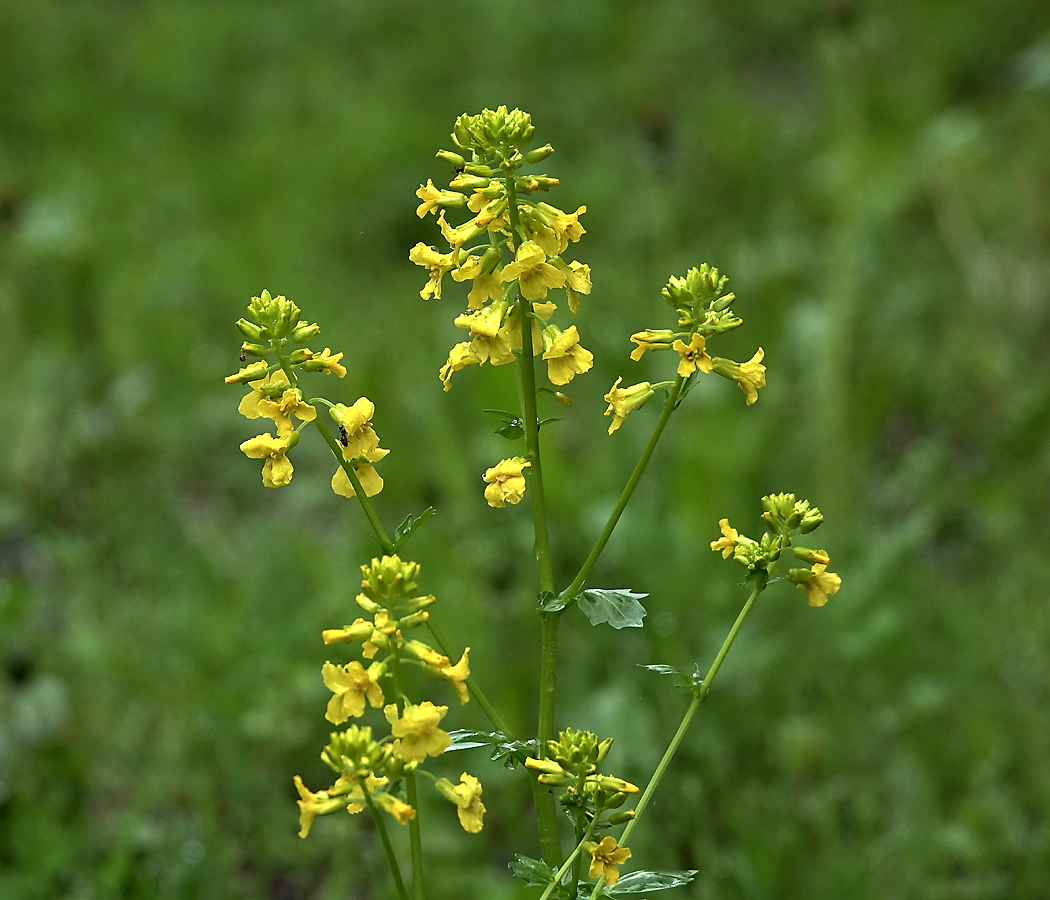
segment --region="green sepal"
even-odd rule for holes
[[[635,593],[627,589],[611,590],[591,589],[582,592],[575,598],[578,606],[588,618],[593,626],[606,623],[618,630],[627,627],[643,627],[642,620],[647,612],[639,600],[649,595],[644,593]]]

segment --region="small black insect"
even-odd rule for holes
[[[247,356],[245,353],[241,353],[239,357],[240,361],[243,362],[247,361]]]
[[[344,426],[341,423],[339,426],[340,438],[340,442],[342,446],[347,447],[349,442],[348,435]]]

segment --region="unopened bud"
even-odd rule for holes
[[[241,352],[247,355],[257,356],[261,357],[266,355],[271,348],[268,345],[248,342],[247,341],[242,343],[241,348]]]
[[[541,147],[533,149],[525,154],[525,161],[530,164],[534,164],[542,161],[548,157],[553,152],[554,148],[549,143]]]
[[[257,361],[243,368],[238,372],[233,375],[227,376],[224,380],[226,384],[243,383],[248,383],[266,378],[269,368],[266,362],[262,361]]]
[[[293,341],[297,343],[304,343],[310,340],[319,334],[320,329],[319,325],[302,322],[293,330],[291,336]]]
[[[455,152],[443,150],[439,150],[436,154],[436,157],[448,163],[458,169],[464,167],[466,162],[463,156]]]
[[[241,317],[236,323],[238,328],[246,338],[252,341],[258,341],[265,338],[267,329],[266,329]]]

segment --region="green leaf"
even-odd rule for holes
[[[675,675],[681,679],[686,685],[693,689],[699,689],[703,684],[703,678],[698,665],[694,664],[693,670],[690,672],[670,666],[659,664],[654,665],[641,665],[643,669],[653,671],[659,674],[671,675]]]
[[[563,610],[571,600],[566,599],[562,599],[555,593],[549,591],[545,591],[540,594],[540,599],[538,608],[540,612],[553,612]]]
[[[517,440],[524,436],[525,433],[524,426],[521,419],[516,418],[506,423],[496,430],[496,433],[509,440]]]
[[[591,589],[581,593],[576,599],[578,607],[586,614],[592,625],[607,623],[617,630],[627,627],[643,627],[642,619],[647,614],[639,599],[649,596],[643,593],[634,593],[629,590],[609,590]]]
[[[509,863],[509,867],[515,877],[525,881],[527,887],[535,886],[543,887],[550,883],[556,873],[554,869],[541,860],[533,859],[520,854],[515,854],[514,860]]]
[[[604,893],[611,895],[638,893],[668,889],[685,885],[692,881],[698,870],[661,872],[645,871],[633,872],[621,877],[615,885],[604,887]]]
[[[417,517],[410,514],[405,519],[396,529],[393,536],[393,546],[395,550],[400,549],[417,529],[434,515],[436,511],[433,507],[429,507]]]
[[[473,731],[460,729],[448,732],[453,742],[445,752],[451,752],[488,746],[491,750],[490,758],[494,761],[503,761],[506,768],[513,769],[530,756],[539,757],[539,745],[537,740],[528,741],[510,740],[500,732]]]

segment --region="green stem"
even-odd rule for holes
[[[710,691],[714,680],[754,602],[765,586],[765,581],[756,584],[724,641],[709,670],[686,711],[681,723],[635,807],[635,816],[626,826],[618,842],[620,847],[625,847],[633,830],[647,807],[660,781],[664,775],[680,745],[698,709]],[[595,900],[600,894],[602,883],[600,879],[591,895],[591,900]]]
[[[516,740],[513,733],[478,686],[472,677],[468,677],[465,681],[468,690],[482,709],[494,727],[510,740]],[[431,618],[426,623],[428,629],[444,655],[451,659],[455,659],[455,654],[446,638]]]
[[[342,455],[341,446],[332,434],[324,422],[322,416],[318,415],[313,421],[354,488],[355,494],[371,524],[376,538],[383,552],[388,555],[393,555],[395,550],[391,541],[387,534],[361,484],[352,465]]]
[[[405,778],[407,799],[410,806],[416,810],[416,816],[409,821],[410,837],[413,877],[413,891],[415,900],[424,900],[424,881],[422,859],[422,848],[419,821],[419,808],[415,773],[406,773]]]
[[[597,810],[588,825],[586,830],[573,851],[547,886],[538,900],[546,900],[559,884],[566,873],[580,857],[584,844],[590,839],[598,819],[598,812]],[[570,892],[571,897],[576,895],[575,886]]]
[[[385,823],[382,818],[382,814],[375,805],[369,791],[362,786],[362,792],[365,800],[374,818],[381,841],[393,878],[400,900],[409,900],[405,886],[401,876],[396,857],[386,829]]]
[[[622,514],[641,478],[652,456],[658,442],[675,408],[686,380],[683,376],[678,376],[668,394],[663,410],[646,447],[621,494],[619,499],[590,553],[572,583],[564,590],[560,596],[571,600],[579,592],[608,542]]]
[[[518,367],[520,392],[529,466],[526,476],[533,513],[535,538],[535,554],[538,566],[540,593],[554,591],[540,448],[536,395],[536,379],[533,356],[531,304],[519,291],[518,312],[522,344]],[[543,617],[541,631],[541,662],[537,735],[539,740],[541,758],[547,755],[547,742],[552,738],[555,706],[557,649],[559,613],[550,613]],[[555,801],[552,792],[534,780],[532,784],[542,856],[549,865],[559,865],[562,856]],[[512,244],[515,254],[520,245],[519,222],[513,171],[508,170],[505,177]]]

